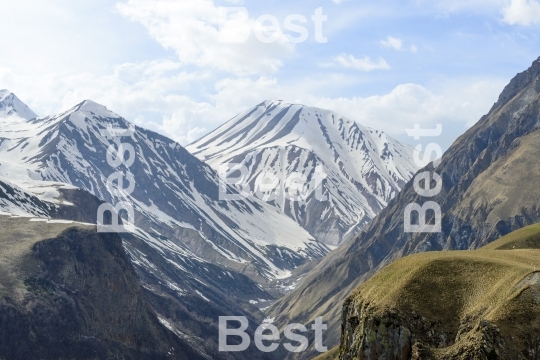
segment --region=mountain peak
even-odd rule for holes
[[[329,245],[337,245],[343,240],[346,233],[364,225],[389,202],[418,169],[412,159],[413,149],[379,132],[366,128],[352,120],[342,117],[334,112],[309,106],[290,103],[279,100],[267,100],[244,113],[238,115],[208,135],[187,146],[187,150],[216,169],[226,163],[242,163],[249,172],[247,184],[256,184],[259,174],[268,173],[282,178],[288,174],[302,174],[310,179],[320,170],[327,175],[324,189],[329,195],[330,201],[319,201],[315,198],[315,186],[307,187],[305,199],[298,205],[282,197],[271,203],[276,207],[302,225],[318,240]]]
[[[0,117],[15,116],[28,120],[32,119],[38,116],[12,92],[6,89],[0,89]]]
[[[75,106],[75,111],[86,111],[96,113],[100,113],[104,112],[108,113],[112,113],[107,107],[89,99],[87,99]]]
[[[6,97],[10,95],[12,93],[9,90],[5,89],[0,89],[0,101],[3,101]]]
[[[526,70],[516,75],[504,89],[499,98],[497,102],[494,106],[492,110],[498,108],[506,103],[515,96],[522,90],[533,82],[537,80],[537,84],[540,84],[540,56],[537,60],[533,61],[532,65]],[[537,87],[537,92],[540,92],[540,87]]]
[[[288,103],[283,100],[275,99],[268,99],[263,102],[263,104],[267,105],[278,104],[291,104],[293,103]]]
[[[76,105],[65,113],[62,114],[62,116],[69,115],[70,120],[73,120],[73,115],[77,115],[83,119],[86,117],[91,118],[100,119],[116,119],[121,118],[121,116],[111,111],[105,106],[98,103],[92,100],[87,99],[83,101]],[[124,119],[124,121],[128,121]]]

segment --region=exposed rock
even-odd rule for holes
[[[540,224],[522,229],[478,250],[466,251],[433,252],[409,256],[392,263],[356,289],[344,303],[341,322],[340,360],[369,360],[380,359],[397,360],[420,359],[453,360],[480,359],[537,359],[540,342],[540,274],[536,270],[540,265]],[[531,248],[522,248],[529,243]]]
[[[161,324],[155,313],[145,299],[139,282],[122,246],[121,238],[116,234],[98,234],[93,227],[67,227],[73,225],[31,222],[24,218],[14,219],[1,217],[3,233],[0,237],[2,248],[0,299],[0,358],[17,359],[204,359],[196,351]],[[40,234],[50,234],[55,232],[59,233],[48,240],[38,241]]]

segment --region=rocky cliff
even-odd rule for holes
[[[0,257],[0,358],[13,359],[203,359],[201,355],[162,324],[144,297],[138,278],[124,251],[120,237],[116,234],[98,234],[93,226],[76,225],[65,221],[31,221],[27,218],[12,218],[1,215]]]
[[[394,262],[356,289],[344,303],[342,315],[342,329],[339,356],[340,360],[360,359],[364,360],[379,359],[537,359],[540,341],[540,273],[536,271],[540,264],[540,225],[534,225],[511,234],[483,248],[473,251],[453,251],[412,255]]]

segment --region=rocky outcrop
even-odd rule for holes
[[[36,242],[28,238],[28,229],[33,227],[39,232],[39,227],[25,219],[8,219],[1,220],[5,232],[2,236],[2,252],[9,254],[15,260],[11,261],[3,257],[0,306],[0,358],[15,359],[204,359],[200,354],[162,325],[143,295],[139,281],[124,251],[120,237],[116,234],[98,234],[93,227],[78,227],[68,228],[53,238]],[[38,223],[42,229],[53,225]],[[15,234],[13,238],[8,238],[9,234]],[[19,227],[27,225],[24,230]]]
[[[506,359],[500,355],[514,354],[514,359],[524,358],[522,354],[514,351],[508,351],[505,346],[505,341],[498,327],[488,321],[471,318],[466,318],[461,322],[457,335],[445,329],[443,324],[438,321],[432,321],[413,312],[409,313],[396,310],[387,310],[380,315],[369,309],[369,304],[356,304],[348,299],[344,305],[342,316],[342,341],[340,347],[340,360],[374,360],[443,359],[450,360],[473,359]],[[433,349],[446,349],[439,352]]]
[[[392,263],[356,289],[344,303],[341,319],[341,340],[339,350],[339,360],[371,360],[380,359],[397,360],[420,359],[453,360],[480,359],[537,359],[540,346],[540,273],[536,271],[540,266],[540,223],[512,233],[478,250],[470,251],[431,252],[409,256]]]
[[[351,306],[350,302],[346,302],[344,306],[342,320],[342,359],[360,359],[364,360],[369,359],[407,359],[411,357],[412,351],[411,343],[413,340],[411,335],[411,331],[406,325],[410,327],[413,323],[408,324],[402,315],[395,312],[388,312],[379,317],[369,313],[366,303],[359,306],[361,307]]]

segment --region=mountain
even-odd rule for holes
[[[53,208],[50,204],[40,201],[37,197],[24,191],[17,186],[8,182],[2,181],[0,179],[0,215],[31,216],[40,217],[47,217]]]
[[[57,218],[61,216],[55,208],[71,209],[73,216],[86,215],[84,202],[73,202],[87,194],[109,204],[127,200],[135,209],[133,232],[121,234],[123,245],[141,281],[145,298],[168,327],[209,358],[240,359],[270,359],[272,355],[262,354],[253,345],[244,352],[232,355],[217,353],[218,317],[224,315],[246,316],[252,325],[247,330],[251,335],[266,316],[260,309],[288,288],[282,282],[297,268],[327,254],[330,248],[316,240],[296,223],[270,205],[250,197],[231,202],[219,200],[220,180],[218,174],[175,142],[153,132],[134,126],[118,115],[91,101],[85,101],[61,114],[28,120],[15,116],[0,118],[0,179],[34,201],[26,216]],[[135,151],[134,163],[128,167],[121,165],[115,169],[108,164],[107,153],[110,146],[118,146],[105,134],[109,127],[126,130],[132,134],[121,139],[122,143],[131,145]],[[133,174],[135,189],[128,195],[107,186],[107,178],[117,171]],[[97,208],[91,207],[95,216],[87,222],[96,223]],[[228,193],[239,194],[232,188],[227,188]],[[39,212],[42,205],[47,209]]]
[[[128,170],[134,174],[136,188],[126,199],[134,205],[136,212],[136,225],[144,224],[143,229],[155,228],[154,235],[175,237],[182,233],[182,246],[188,246],[197,255],[216,260],[234,269],[239,269],[257,279],[283,277],[296,266],[307,260],[325,255],[328,249],[272,207],[250,198],[229,203],[219,200],[219,178],[213,170],[192,156],[177,143],[153,132],[136,127],[132,136],[122,139],[124,143],[130,143],[136,151],[136,161]],[[23,168],[26,172],[17,180],[23,182],[33,180],[67,183],[88,191],[104,201],[115,203],[120,199],[106,186],[106,180],[115,170],[107,164],[107,149],[114,142],[103,135],[108,126],[125,129],[132,127],[126,120],[91,101],[86,101],[59,115],[22,122],[3,124],[0,134],[0,160],[3,166]],[[127,172],[127,168],[122,164],[117,170]]]
[[[30,120],[38,117],[30,108],[19,99],[16,95],[5,89],[1,89],[0,92],[0,117],[7,116],[11,116],[15,115],[24,119]]]
[[[383,209],[418,169],[412,159],[413,149],[397,141],[380,131],[364,127],[331,111],[278,101],[266,101],[246,112],[238,115],[219,128],[188,146],[187,150],[217,170],[224,164],[242,164],[245,168],[244,180],[253,191],[264,176],[277,179],[279,194],[268,202],[293,219],[318,240],[332,246],[339,245],[348,234],[355,234]],[[291,199],[297,193],[286,180],[294,173],[299,174],[298,178],[303,194],[302,198]],[[316,182],[317,174],[324,174],[325,178]],[[286,190],[292,195],[284,196]],[[263,193],[258,198],[263,199]]]
[[[456,141],[443,156],[439,165],[434,169],[432,163],[421,171],[437,172],[442,179],[442,191],[432,198],[422,197],[415,191],[413,181],[409,182],[384,210],[365,227],[360,235],[332,252],[315,267],[292,292],[277,301],[269,310],[270,316],[275,316],[278,325],[296,322],[308,323],[318,316],[323,316],[329,327],[327,345],[336,345],[339,339],[340,308],[343,301],[352,290],[372,276],[375,272],[394,260],[407,255],[420,252],[458,249],[462,250],[478,248],[512,231],[540,221],[540,189],[536,181],[540,175],[540,58],[528,70],[517,75],[504,90],[488,114]],[[404,227],[404,215],[406,207],[413,202],[422,205],[427,201],[434,201],[442,208],[441,233],[406,233]]]
[[[422,358],[451,360],[466,359],[534,359],[540,347],[540,278],[536,269],[540,267],[540,223],[516,231],[475,251],[458,251],[430,252],[412,255],[398,260],[383,269],[355,290],[345,301],[342,316],[343,323],[340,348],[340,360],[359,359],[418,359]]]
[[[4,359],[93,359],[118,358],[143,359],[207,359],[169,329],[167,323],[159,319],[143,295],[143,289],[117,234],[97,234],[96,226],[57,222],[34,221],[28,218],[0,216],[0,271],[2,275],[0,279],[0,357]]]
[[[98,208],[103,202],[94,196],[83,190],[78,189],[65,184],[33,181],[29,183],[25,183],[27,189],[23,189],[16,185],[6,181],[0,175],[0,215],[42,219],[65,220],[85,223],[96,224]],[[103,217],[110,222],[110,214]]]

